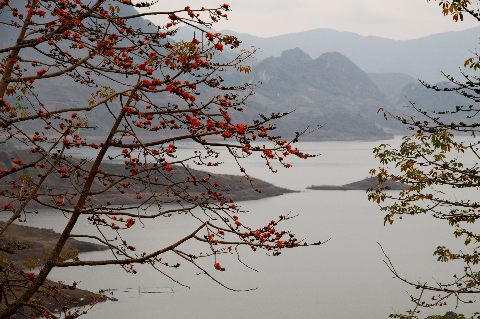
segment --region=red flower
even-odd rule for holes
[[[214,45],[215,49],[218,50],[222,52],[223,50],[223,44],[219,43],[218,43]]]
[[[220,270],[221,268],[219,263],[215,263],[214,265],[215,269],[216,269]]]
[[[208,38],[208,40],[213,41],[214,37],[215,36],[211,33],[206,33],[206,38]]]
[[[39,71],[37,71],[37,76],[40,77],[44,75],[47,71],[48,70],[43,69]]]
[[[128,228],[132,227],[135,223],[135,220],[133,218],[129,218],[125,224],[126,227]]]

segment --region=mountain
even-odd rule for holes
[[[396,105],[399,101],[400,97],[403,97],[404,90],[403,89],[405,86],[411,83],[419,83],[418,79],[415,78],[406,74],[400,73],[388,72],[386,73],[368,73],[368,76],[372,82],[376,85],[380,92],[384,94],[390,105]]]
[[[372,99],[378,102],[386,103],[387,101],[384,96],[378,89],[376,85],[369,79],[368,75],[345,56],[337,52],[328,52],[315,59],[313,59],[307,54],[298,48],[283,51],[279,58],[275,58],[271,57],[264,60],[254,68],[255,80],[261,80],[263,85],[258,90],[258,94],[263,94],[272,99],[279,101],[284,101],[300,91],[308,95],[316,94],[307,92],[324,92],[339,98],[358,99]]]
[[[280,57],[285,50],[298,48],[311,57],[315,58],[329,52],[339,52],[362,70],[368,73],[370,79],[384,96],[392,114],[418,115],[413,110],[401,107],[409,104],[408,100],[425,110],[454,111],[457,105],[463,105],[467,107],[473,102],[453,93],[439,92],[425,88],[418,80],[423,80],[430,84],[439,83],[446,80],[445,76],[440,72],[459,78],[460,71],[472,75],[471,70],[462,67],[465,60],[473,56],[480,26],[471,29],[455,32],[440,33],[417,39],[407,40],[395,40],[372,36],[364,36],[351,32],[341,32],[326,28],[265,38],[225,30],[221,33],[237,36],[242,42],[243,48],[250,50],[252,46],[260,49],[255,56],[259,62],[253,62],[252,65],[262,65],[264,60]],[[376,121],[379,126],[386,127],[397,133],[406,133],[405,126],[395,121],[381,121],[370,113],[364,115]],[[298,111],[303,103],[304,97],[300,100],[290,101]],[[317,121],[318,125],[325,122],[340,124],[332,118]],[[282,88],[288,91],[277,89],[277,97],[282,96],[282,92],[290,92],[287,85]],[[187,28],[183,28],[177,35],[181,37],[189,32]],[[349,117],[350,122],[355,122],[354,118]],[[260,87],[257,91],[262,96]],[[336,103],[341,103],[339,98]],[[337,115],[336,119],[342,118]]]
[[[326,53],[314,59],[298,48],[286,50],[279,57],[271,57],[263,60],[252,69],[253,78],[249,79],[254,83],[261,82],[248,105],[249,109],[265,114],[296,110],[285,118],[276,121],[281,135],[292,136],[293,132],[303,131],[307,126],[311,129],[321,125],[325,127],[305,137],[320,140],[382,139],[391,137],[375,124],[375,118],[379,122],[384,119],[377,115],[378,109],[387,106],[388,101],[373,82],[369,79],[368,75],[345,56],[337,52]]]
[[[411,103],[423,111],[436,112],[434,116],[443,121],[463,121],[467,123],[475,122],[476,118],[465,118],[466,113],[460,112],[456,112],[457,106],[466,109],[475,102],[453,91],[438,91],[432,88],[429,88],[416,79],[405,74],[399,73],[369,73],[368,76],[377,86],[382,93],[387,97],[389,105],[389,110],[396,115],[404,115],[408,117],[414,116],[422,120],[430,120],[422,116],[411,107]],[[406,126],[402,127],[400,123],[396,121],[389,121],[388,127],[403,133]],[[450,82],[442,81],[433,85],[439,89],[456,87]]]
[[[261,50],[256,56],[258,60],[273,56],[280,56],[281,52],[298,47],[311,56],[315,58],[326,52],[336,51],[346,56],[363,70],[367,72],[399,72],[434,83],[445,80],[441,74],[441,70],[448,74],[458,74],[458,70],[465,60],[473,56],[470,51],[474,50],[477,43],[480,26],[463,31],[442,33],[411,40],[395,40],[373,36],[363,36],[350,32],[342,32],[330,29],[321,28],[308,31],[265,38],[225,30],[220,32],[236,36],[243,42],[243,48],[249,49],[252,45]],[[179,33],[179,37],[183,32],[188,33],[187,29]]]
[[[454,110],[456,106],[462,105],[467,106],[474,103],[473,101],[455,92],[436,91],[436,90],[427,88],[419,82],[414,82],[403,87],[402,94],[404,96],[421,108],[427,110],[433,110],[442,112]],[[455,87],[448,82],[440,82],[435,85],[440,88],[452,88]],[[407,100],[403,97],[403,104]],[[400,104],[401,100],[396,103]]]
[[[415,103],[415,107],[423,111],[427,111],[432,116],[445,123],[458,122],[464,122],[468,124],[479,122],[477,116],[472,112],[468,113],[456,111],[462,109],[468,110],[470,106],[475,104],[474,101],[459,94],[454,91],[439,91],[429,88],[418,82],[414,82],[409,84],[402,88],[402,96],[396,105],[410,105],[410,102]],[[425,120],[431,122],[431,119],[422,116],[411,108],[403,108],[403,112],[397,112],[397,114],[414,115],[418,120],[423,121]],[[434,85],[440,89],[445,88],[455,88],[450,82],[440,82]]]
[[[368,76],[372,82],[376,85],[379,90],[387,99],[390,106],[400,106],[409,104],[409,101],[414,103],[421,108],[425,110],[433,110],[442,112],[454,110],[456,106],[468,106],[475,102],[455,92],[443,91],[438,91],[432,88],[428,88],[418,80],[408,75],[400,73],[369,73]],[[455,88],[450,82],[444,81],[432,84],[440,89],[447,88]]]

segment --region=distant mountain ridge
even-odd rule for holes
[[[227,30],[220,31],[226,34],[237,36],[243,43],[242,48],[247,49],[253,46],[261,50],[255,55],[259,61],[271,56],[280,56],[281,52],[298,47],[312,57],[315,58],[326,52],[336,51],[344,55],[366,72],[395,72],[402,73],[434,83],[444,80],[441,71],[451,74],[456,74],[465,60],[473,56],[470,51],[474,50],[480,34],[480,26],[462,31],[441,33],[411,40],[395,40],[373,36],[364,36],[351,32],[342,32],[331,29],[321,28],[303,32],[287,34],[268,38],[263,38]],[[185,28],[179,31],[179,37],[190,38],[194,32]]]
[[[355,130],[371,121],[377,126],[396,133],[406,133],[406,127],[397,121],[387,121],[372,112],[384,106],[398,116],[407,113],[409,117],[416,114],[413,110],[399,107],[408,104],[410,100],[423,109],[455,110],[455,105],[472,103],[461,98],[454,93],[436,92],[422,86],[418,80],[423,80],[432,85],[446,80],[441,71],[451,75],[458,75],[461,70],[470,73],[470,69],[461,68],[465,60],[474,55],[469,51],[473,50],[480,31],[480,26],[463,31],[442,33],[412,40],[395,40],[372,36],[364,36],[351,32],[341,32],[330,29],[318,29],[266,38],[257,37],[226,30],[220,32],[236,36],[241,40],[244,50],[253,47],[261,49],[255,54],[257,61],[252,62],[254,79],[262,81],[250,106],[259,111],[296,109],[295,114],[289,116],[289,120],[279,121],[281,128],[284,124],[297,127],[296,132],[306,123],[302,119],[307,119],[310,124],[328,124],[317,133],[327,139],[347,139],[356,134]],[[319,66],[312,62],[311,68],[288,62],[282,55],[295,48],[303,52],[305,56],[296,58],[303,61],[336,51],[349,60],[345,64],[345,83],[339,83],[332,74],[327,75],[332,69],[325,69],[315,77],[311,77],[313,70]],[[369,81],[360,81],[369,85],[348,83],[351,79],[368,72]],[[290,69],[290,74],[279,77],[274,64],[283,64],[284,69]],[[328,131],[328,126],[334,126],[336,130],[351,130],[347,136],[340,137],[335,133]],[[183,27],[178,33],[178,37],[190,37],[194,33]],[[363,90],[355,90],[356,84]],[[365,135],[359,133],[357,139]],[[341,72],[339,66],[335,72]],[[312,104],[321,105],[314,108]]]

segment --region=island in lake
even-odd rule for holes
[[[378,184],[378,177],[370,177],[363,180],[343,185],[342,186],[332,185],[309,186],[307,189],[318,190],[366,190],[373,187],[377,189],[379,188],[374,186]],[[409,185],[394,181],[389,180],[383,183],[383,187],[388,187],[392,190],[404,190],[410,187]]]

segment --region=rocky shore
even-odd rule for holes
[[[37,262],[40,267],[44,262],[44,257],[54,246],[60,235],[50,229],[43,229],[16,224],[12,224],[8,228],[0,237],[0,244],[3,246],[13,243],[17,243],[23,249],[15,249],[13,254],[4,254],[0,256],[1,263],[12,263],[17,272],[7,270],[10,281],[19,282],[23,282],[31,272],[31,268]],[[53,312],[58,312],[67,307],[69,308],[87,306],[96,302],[106,301],[106,298],[89,291],[76,288],[75,285],[69,285],[46,280],[46,287],[32,297],[32,300],[42,299],[42,306]],[[99,251],[109,249],[105,246],[87,242],[80,241],[70,238],[65,245],[64,253],[77,249],[79,253],[94,251]],[[12,289],[17,295],[22,293],[26,288],[22,285],[18,285]],[[26,318],[23,316],[17,315],[11,318]],[[31,311],[26,309],[25,314],[31,315]],[[7,298],[12,295],[7,291],[5,295]],[[4,306],[4,302],[0,306],[0,311]],[[0,222],[1,226],[5,222]]]

